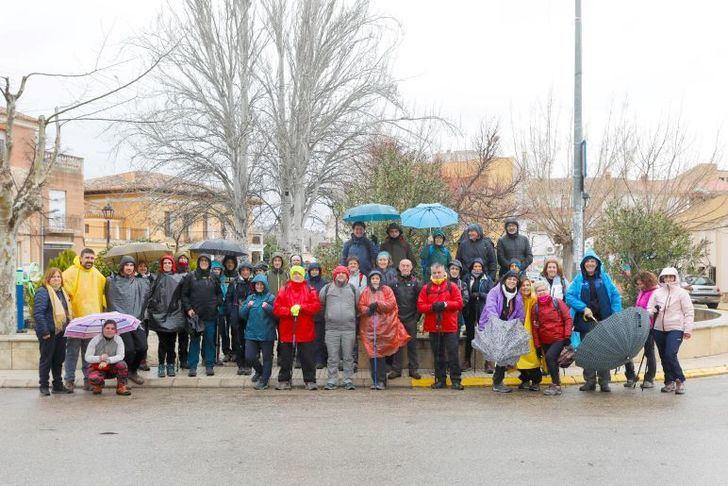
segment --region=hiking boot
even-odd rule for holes
[[[261,376],[258,372],[255,372],[251,378],[251,382],[256,383],[260,380]]]
[[[581,391],[595,391],[596,389],[596,383],[594,382],[588,381],[579,387],[580,392]]]
[[[464,386],[462,385],[460,380],[453,380],[451,385],[451,389],[456,390],[464,390]]]
[[[561,387],[558,385],[551,384],[544,392],[543,394],[547,396],[555,396],[560,395],[562,394]]]
[[[51,393],[48,386],[40,386],[39,389],[40,395],[43,396],[50,396],[51,394]]]
[[[316,382],[307,382],[305,385],[305,389],[309,391],[316,391],[318,388]]]
[[[137,372],[135,372],[129,374],[128,379],[132,381],[134,383],[138,385],[143,385],[144,383],[144,379],[140,376],[139,376]]]
[[[269,386],[267,382],[257,382],[253,388],[256,390],[265,390],[269,388]]]
[[[139,366],[139,369],[143,371],[150,371],[150,368],[147,363],[146,359],[144,360],[142,360]]]
[[[386,384],[382,383],[378,383],[376,386],[376,390],[380,391],[382,390],[386,390]]]
[[[71,393],[75,392],[74,391],[75,385],[74,381],[73,381],[68,380],[64,382],[64,387],[71,391],[69,392]]]
[[[355,386],[351,380],[346,380],[345,382],[344,380],[343,386],[345,390],[355,390],[356,387]]]
[[[685,394],[686,390],[685,387],[684,382],[680,380],[676,380],[675,383],[675,394],[677,395],[681,395]]]
[[[209,366],[208,366],[205,368],[206,376],[213,376],[215,375],[214,368],[215,367]]]
[[[654,388],[654,384],[652,381],[648,381],[646,380],[639,386],[643,389],[650,389]]]
[[[397,371],[390,371],[388,375],[388,379],[395,379],[401,377],[401,372]]]
[[[116,394],[118,395],[127,396],[131,395],[131,391],[129,390],[125,384],[117,384],[116,390]]]
[[[535,392],[539,392],[540,390],[540,385],[538,384],[533,383],[528,387],[528,391]]]
[[[337,387],[336,383],[329,382],[328,381],[324,387],[324,390],[335,390]]]
[[[409,372],[409,377],[412,379],[414,379],[418,380],[422,378],[421,374],[416,370],[412,370],[410,371]]]
[[[180,369],[190,369],[188,362],[181,362],[180,365]]]
[[[197,376],[197,372],[196,369],[189,369],[188,373],[188,377],[195,377]]]
[[[485,369],[486,374],[491,375],[493,375],[495,371],[495,369],[491,367]]]
[[[666,393],[670,393],[675,392],[676,388],[676,386],[674,382],[668,382],[661,388],[661,392]]]
[[[297,357],[296,360],[294,364],[294,368],[297,369],[301,369],[302,367],[300,360]]]
[[[102,385],[90,385],[90,388],[92,392],[94,395],[98,395],[102,393]]]
[[[431,386],[432,389],[442,389],[446,388],[446,381],[444,380],[436,380]]]
[[[604,392],[607,393],[611,392],[611,390],[609,384],[610,383],[601,383],[599,384],[600,390],[600,392]]]
[[[238,367],[236,374],[239,376],[242,376],[244,372],[244,371],[242,367]]]
[[[472,365],[470,361],[468,360],[467,360],[463,362],[461,366],[461,372],[469,371],[472,369]]]
[[[252,369],[249,367],[243,367],[242,370],[242,375],[247,376],[251,375],[252,373]]]
[[[159,365],[158,368],[158,378],[165,378],[166,376],[166,369],[164,365]]]
[[[627,379],[623,386],[626,388],[634,388],[635,386],[636,380],[632,379]]]
[[[514,390],[513,389],[507,386],[502,383],[498,383],[493,385],[492,389],[494,392],[503,393],[510,393]]]
[[[54,385],[52,388],[52,393],[55,394],[68,394],[73,393],[73,391],[67,388],[62,385],[56,386]]]
[[[519,390],[528,390],[530,385],[530,381],[524,381],[520,383],[517,388]]]
[[[222,362],[224,363],[229,362],[233,360],[232,356],[229,354],[225,354],[223,357]]]
[[[90,384],[87,379],[84,379],[84,383],[83,388],[85,391],[92,391],[92,388]]]
[[[173,364],[168,364],[167,367],[167,376],[170,377],[174,377],[176,376],[175,365]]]
[[[284,381],[285,382],[280,382],[276,385],[275,389],[278,390],[291,390],[292,388],[290,382]]]

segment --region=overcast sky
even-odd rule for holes
[[[434,109],[462,127],[465,138],[442,137],[440,149],[464,149],[483,117],[500,119],[506,138],[510,139],[512,119],[520,127],[529,114],[552,93],[567,123],[573,101],[574,5],[570,0],[474,0],[470,1],[384,0],[373,3],[376,11],[395,17],[401,23],[401,40],[393,65],[405,102],[419,110]],[[728,4],[717,1],[583,1],[584,115],[586,135],[596,138],[611,108],[627,102],[632,116],[644,127],[653,126],[668,117],[680,117],[691,131],[697,160],[708,157],[718,133],[728,127],[728,37],[725,26]],[[107,53],[117,52],[125,39],[148,27],[165,3],[155,0],[126,0],[122,2],[29,0],[4,4],[0,28],[0,74],[15,76],[31,71],[78,72],[92,66],[103,38],[109,34]],[[130,169],[126,156],[110,153],[114,140],[96,125],[86,124],[68,128],[64,134],[64,148],[86,159],[86,177],[94,177]],[[36,116],[68,101],[71,92],[55,83],[41,81],[29,85],[20,109]],[[506,143],[505,152],[513,152],[513,147]]]

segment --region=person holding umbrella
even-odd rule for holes
[[[654,325],[652,332],[660,357],[665,376],[665,384],[661,391],[665,393],[673,392],[679,396],[685,393],[685,377],[677,356],[682,341],[691,339],[694,319],[694,308],[689,293],[681,287],[678,272],[674,267],[666,267],[659,275],[660,286],[650,297],[647,310],[654,318]]]
[[[175,347],[178,334],[185,327],[186,321],[181,302],[181,295],[183,275],[176,272],[174,257],[165,254],[160,260],[160,268],[152,288],[147,309],[149,317],[150,328],[157,333],[159,343],[158,348],[158,378],[168,377],[176,377],[175,363],[176,359]]]
[[[479,329],[483,330],[488,323],[492,316],[505,321],[517,319],[522,322],[525,318],[524,306],[522,297],[519,291],[519,277],[514,273],[508,270],[497,285],[490,290],[487,296],[485,306],[479,322]],[[493,377],[493,391],[500,393],[509,393],[514,390],[503,383],[507,369],[506,367],[496,363],[495,370]]]
[[[53,393],[73,393],[72,389],[64,387],[61,374],[63,362],[65,356],[66,338],[62,335],[65,328],[73,317],[69,297],[63,287],[62,273],[57,267],[50,267],[46,273],[43,280],[44,284],[37,290],[34,299],[33,314],[35,322],[35,330],[39,343],[40,350],[39,373],[39,388],[41,396],[48,396],[52,393],[49,389],[49,373],[53,375]]]
[[[62,272],[63,287],[70,299],[72,315],[76,318],[103,312],[106,306],[105,293],[106,278],[94,266],[96,256],[94,250],[89,248],[84,248],[78,256],[74,258],[73,265]],[[64,362],[65,372],[64,383],[66,388],[73,390],[75,385],[75,374],[78,357],[80,353],[82,360],[82,369],[84,377],[84,389],[89,390],[88,379],[88,364],[84,358],[88,340],[77,338],[67,338],[66,343],[66,353]]]
[[[410,244],[405,238],[403,234],[402,228],[399,223],[393,222],[387,226],[387,236],[380,246],[380,251],[386,251],[391,257],[393,268],[399,268],[399,264],[404,259],[408,259],[414,266],[416,262],[414,253]]]
[[[484,308],[488,292],[493,288],[493,283],[488,275],[484,271],[484,264],[482,258],[476,258],[471,265],[465,279],[468,289],[469,299],[463,313],[465,320],[466,335],[465,346],[465,360],[460,370],[467,371],[472,368],[472,355],[473,349],[472,342],[475,337],[475,329]]]
[[[222,294],[218,279],[211,272],[212,259],[209,255],[203,254],[197,258],[197,268],[194,273],[189,273],[183,281],[181,299],[183,308],[188,318],[202,321],[205,336],[204,355],[206,372],[207,376],[214,376],[215,352],[215,344],[218,308],[223,303]],[[197,376],[197,367],[200,356],[200,345],[201,335],[196,332],[190,336],[189,361],[189,368],[188,376],[193,377]]]
[[[151,287],[148,280],[136,276],[136,263],[134,258],[128,255],[121,258],[119,272],[111,275],[106,281],[106,292],[107,310],[111,312],[118,312],[133,316],[142,322],[151,291]],[[122,334],[121,338],[124,342],[125,355],[124,359],[128,367],[128,378],[138,385],[142,385],[145,381],[138,373],[140,364],[146,357],[148,349],[146,334],[142,326],[133,331]]]
[[[602,271],[602,262],[592,249],[588,249],[580,265],[581,273],[575,277],[566,294],[566,302],[574,313],[574,329],[580,333],[581,340],[602,320],[622,310],[622,302],[620,294],[607,273]],[[580,391],[594,391],[598,380],[601,392],[611,392],[609,385],[611,378],[609,369],[596,370],[586,369],[583,372],[585,383],[580,387]]]
[[[347,259],[352,256],[356,256],[359,260],[360,271],[366,275],[374,268],[379,250],[378,245],[368,238],[365,234],[366,228],[366,224],[361,221],[353,222],[351,238],[345,242],[342,251],[342,256],[340,260],[340,265],[346,265]]]
[[[274,315],[279,318],[279,356],[281,362],[276,389],[281,390],[291,390],[291,384],[294,353],[298,351],[300,358],[306,390],[316,390],[316,370],[314,362],[315,332],[314,317],[320,310],[320,304],[317,292],[305,282],[305,269],[300,266],[294,266],[290,271],[290,279],[278,293],[274,303]]]
[[[423,286],[418,296],[417,309],[420,313],[425,314],[424,331],[429,333],[435,366],[435,382],[431,388],[441,389],[446,387],[446,370],[449,369],[452,389],[462,390],[458,348],[459,348],[459,327],[458,316],[463,307],[463,300],[460,288],[455,284],[449,281],[444,266],[438,262],[430,267],[430,281]]]
[[[430,272],[432,265],[438,263],[444,266],[448,266],[452,259],[449,249],[445,246],[446,236],[444,232],[440,229],[436,229],[432,234],[432,242],[424,246],[419,255],[423,272],[424,281],[430,281]]]
[[[488,274],[492,281],[496,281],[496,256],[494,246],[490,238],[485,236],[481,226],[478,224],[470,224],[466,228],[459,242],[457,252],[455,258],[461,262],[464,268],[470,268],[473,262],[476,258],[480,258],[484,263],[485,267],[484,271]]]
[[[253,288],[252,293],[246,297],[239,309],[240,317],[246,322],[245,333],[245,357],[247,364],[255,369],[255,373],[251,379],[256,390],[264,390],[268,388],[269,380],[272,372],[273,346],[276,336],[276,324],[273,316],[274,308],[274,296],[267,291],[267,278],[263,275],[258,275],[253,278],[251,283]],[[262,353],[263,362],[261,365],[259,357]]]
[[[508,270],[512,270],[511,265],[514,259],[518,260],[521,270],[524,271],[530,266],[533,261],[533,256],[529,239],[525,236],[519,234],[519,222],[514,218],[507,218],[504,223],[505,234],[499,238],[497,245],[497,258],[500,269],[500,275],[505,274]]]
[[[571,337],[573,322],[569,309],[563,300],[552,297],[548,283],[543,280],[537,280],[533,285],[537,301],[532,310],[532,336],[539,358],[545,357],[552,384],[543,393],[547,396],[556,396],[562,394],[560,380],[558,359],[563,349],[571,344]]]
[[[125,354],[124,343],[117,333],[117,326],[115,320],[107,320],[103,325],[102,332],[90,340],[85,355],[86,362],[90,363],[89,382],[95,395],[101,394],[106,378],[117,378],[116,395],[128,396],[132,394],[127,387],[128,368],[123,359]]]

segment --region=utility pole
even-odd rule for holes
[[[579,266],[584,254],[584,159],[585,155],[582,125],[582,64],[581,41],[581,0],[575,0],[575,61],[574,84],[574,113],[573,190],[572,247],[573,260],[572,264],[573,276],[578,274]]]

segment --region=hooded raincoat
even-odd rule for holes
[[[173,259],[169,257],[163,257],[160,261],[160,268],[162,267],[162,263],[166,258],[172,262],[172,272],[166,273],[160,270],[153,284],[147,309],[149,318],[150,329],[159,332],[175,333],[184,329],[186,324],[186,319],[183,312],[181,301],[182,282],[184,278],[184,274],[176,273],[175,263]]]
[[[688,292],[680,286],[680,281],[678,273],[676,269],[672,267],[666,267],[660,274],[660,287],[654,291],[650,297],[648,304],[647,309],[650,314],[654,315],[659,305],[659,311],[655,318],[653,327],[655,330],[668,332],[678,330],[689,334],[693,331],[694,313],[694,308]],[[666,275],[674,275],[676,279],[675,283],[668,284],[662,281]]]
[[[381,251],[387,251],[390,255],[394,268],[398,268],[400,261],[404,259],[409,259],[412,263],[414,269],[418,265],[413,251],[410,244],[404,237],[402,227],[397,223],[393,222],[387,226],[387,236],[380,246]],[[389,235],[389,231],[394,229],[399,230],[400,234],[399,238],[391,238]]]
[[[360,329],[360,338],[370,358],[380,358],[390,356],[396,352],[411,339],[398,317],[398,309],[394,294],[391,288],[385,285],[381,285],[375,290],[370,284],[362,292],[359,299],[359,310],[361,314]],[[377,302],[377,311],[370,316],[370,304]]]
[[[243,320],[247,320],[244,336],[246,340],[259,341],[275,341],[276,337],[276,323],[273,315],[275,298],[268,290],[268,285],[267,278],[262,275],[257,275],[252,280],[251,285],[254,289],[256,282],[264,283],[265,289],[261,294],[254,290],[252,294],[247,297],[240,307],[240,316]]]
[[[271,263],[270,268],[267,272],[267,276],[269,291],[275,296],[286,283],[289,279],[288,272],[284,268],[285,260],[282,253],[276,252],[271,255]],[[275,269],[272,264],[272,263],[275,258],[280,258],[283,263],[279,269]]]
[[[286,283],[276,296],[274,304],[274,315],[279,318],[279,341],[292,344],[294,333],[294,323],[295,325],[295,335],[297,343],[311,342],[315,340],[315,333],[314,316],[320,311],[321,307],[317,293],[306,281],[296,282],[291,280]],[[296,319],[290,312],[293,305],[301,305],[299,314]]]
[[[447,238],[444,232],[438,229],[432,232],[433,243],[425,246],[423,248],[419,255],[422,267],[424,279],[425,281],[429,281],[431,266],[436,263],[440,263],[447,268],[452,260],[452,256],[449,249],[445,246]],[[439,236],[443,238],[443,244],[439,246],[434,243],[434,239]]]
[[[485,236],[481,226],[478,224],[470,224],[465,230],[459,242],[456,259],[460,261],[465,268],[470,268],[476,258],[480,258],[484,263],[484,270],[490,277],[494,282],[496,278],[496,256],[494,246],[490,238]],[[468,233],[475,230],[478,236],[475,240],[470,240]]]
[[[622,310],[622,302],[620,294],[609,276],[602,271],[602,262],[593,250],[589,249],[585,253],[580,265],[581,273],[575,277],[568,289],[565,300],[574,314],[574,330],[581,332],[588,332],[589,328],[584,319],[583,310],[589,306],[589,302],[594,300],[593,296],[598,299],[598,309],[591,309],[600,320],[605,319],[613,314]],[[589,277],[584,267],[584,263],[590,258],[597,260],[597,266],[594,276]]]
[[[498,240],[497,247],[497,256],[501,276],[507,272],[510,264],[513,259],[517,259],[522,265],[521,270],[525,270],[530,266],[533,261],[533,256],[529,239],[525,236],[519,234],[519,224],[517,220],[513,218],[505,219],[504,226],[505,234]],[[517,228],[515,234],[509,234],[505,228],[510,224],[515,224]]]
[[[94,267],[87,269],[82,266],[80,262],[80,258],[76,256],[73,261],[73,265],[63,272],[63,286],[71,301],[72,313],[75,318],[82,317],[91,314],[104,312],[106,305],[105,292],[106,278]]]
[[[536,348],[533,335],[533,315],[536,302],[536,298],[533,294],[530,296],[525,298],[522,296],[524,311],[524,315],[523,324],[525,329],[529,336],[529,352],[521,356],[516,365],[516,368],[521,369],[533,369],[540,368],[541,362],[536,353]]]
[[[124,265],[127,263],[135,263],[132,257],[122,257],[120,264],[120,270],[118,274],[112,274],[106,280],[106,293],[107,311],[112,312],[118,312],[130,315],[142,320],[144,319],[144,314],[151,290],[151,287],[148,279],[134,275],[127,277],[121,273]]]

